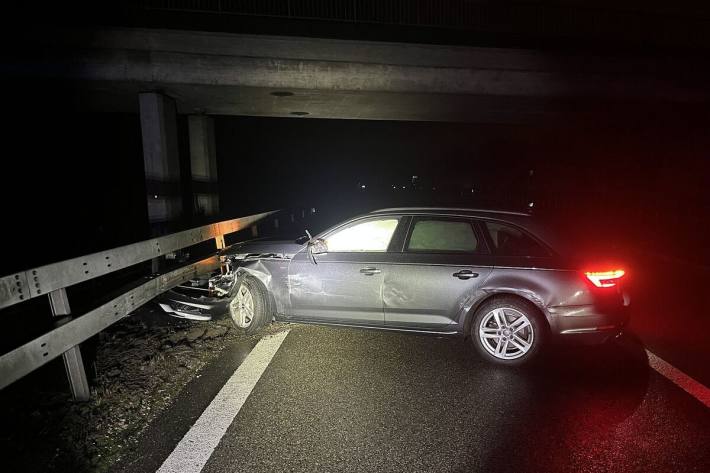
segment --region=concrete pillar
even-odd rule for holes
[[[140,118],[142,135],[148,216],[154,236],[164,232],[168,223],[179,219],[182,214],[182,201],[180,185],[180,173],[176,116],[176,107],[173,99],[162,94],[153,92],[139,93]]]
[[[213,118],[205,115],[190,115],[188,119],[190,154],[194,212],[195,216],[212,216],[219,213],[219,201],[216,151]]]

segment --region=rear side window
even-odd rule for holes
[[[504,256],[531,256],[538,257],[549,256],[549,252],[542,246],[528,235],[514,227],[502,224],[490,222],[485,222],[485,225],[491,237],[496,254]]]
[[[479,243],[472,226],[469,222],[465,221],[439,220],[416,220],[407,247],[408,251],[456,252],[477,252],[479,248]]]

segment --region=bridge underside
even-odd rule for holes
[[[685,103],[579,98],[403,93],[364,91],[334,91],[307,89],[290,90],[290,96],[274,96],[284,91],[280,89],[252,87],[181,84],[158,84],[147,82],[86,82],[77,89],[77,105],[95,111],[138,112],[137,95],[146,91],[158,91],[176,99],[177,113],[192,114],[301,118],[425,121],[518,125],[533,124],[562,125],[573,123],[589,123],[603,117],[605,123],[619,125],[660,116],[666,113],[705,114],[709,109],[702,103]]]
[[[178,113],[345,119],[435,121],[513,124],[553,122],[604,115],[611,120],[625,120],[631,115],[643,115],[650,110],[676,109],[703,110],[710,97],[703,85],[710,74],[688,58],[600,57],[565,55],[522,50],[243,35],[233,34],[123,28],[88,32],[63,32],[41,45],[45,55],[30,62],[19,56],[6,70],[12,76],[69,81],[78,95],[78,105],[101,111],[137,111],[139,92],[156,91],[175,98]]]
[[[469,122],[480,123],[507,124],[526,123],[555,119],[572,109],[572,104],[557,100],[526,97],[383,92],[369,91],[334,91],[311,89],[289,89],[289,96],[277,96],[284,91],[270,88],[181,84],[160,84],[157,90],[176,99],[178,113],[185,114],[203,113],[218,115],[235,115],[277,117],[305,117],[335,119]],[[98,111],[136,112],[137,108],[136,98],[138,93],[149,90],[156,90],[156,84],[143,82],[88,82],[79,88],[80,103]]]

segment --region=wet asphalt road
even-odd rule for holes
[[[210,473],[292,471],[406,471],[469,472],[473,471],[710,472],[710,410],[648,367],[644,348],[630,335],[609,347],[552,347],[533,366],[519,369],[499,368],[481,361],[464,340],[313,326],[294,326],[202,471]],[[153,462],[134,462],[132,470],[155,471],[156,460],[171,453],[144,442],[136,459],[151,451]],[[204,378],[199,385],[200,392],[217,391],[234,370],[234,355],[226,374]],[[163,417],[175,424],[175,413],[199,410],[188,393]],[[184,416],[182,427],[171,426],[173,432],[190,429],[190,416]],[[150,426],[154,432],[161,430],[159,425]]]

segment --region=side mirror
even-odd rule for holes
[[[309,250],[311,254],[322,254],[327,253],[328,249],[326,241],[320,238],[310,240],[308,244]]]

